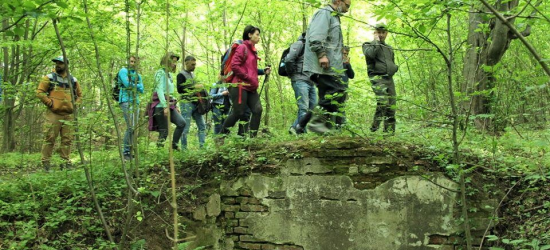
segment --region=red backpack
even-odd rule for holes
[[[223,57],[221,65],[223,80],[226,83],[230,83],[233,78],[233,72],[231,68],[231,63],[234,56],[236,50],[239,45],[243,44],[243,40],[236,40],[231,46],[225,53]],[[245,51],[245,58],[246,56],[246,49]]]

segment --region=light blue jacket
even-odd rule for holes
[[[163,108],[168,107],[167,104],[170,100],[166,100],[165,94],[169,95],[170,97],[175,98],[176,89],[173,82],[172,77],[169,73],[164,70],[164,68],[160,68],[162,69],[157,70],[155,74],[155,91],[158,95],[159,100],[159,104],[155,107],[161,107]],[[168,77],[168,89],[166,86],[166,81]]]
[[[212,98],[212,103],[215,104],[224,104],[224,97],[229,97],[227,96],[223,96],[222,93],[223,92],[227,90],[227,87],[226,87],[222,85],[218,86],[217,87],[218,83],[214,83],[213,87],[210,89],[210,93],[209,93]]]
[[[337,75],[343,75],[343,58],[342,54],[343,44],[343,37],[340,25],[340,19],[339,15],[332,15],[336,14],[332,6],[329,5],[317,11],[312,18],[306,33],[306,44],[304,54],[304,71],[310,74]],[[324,55],[326,55],[329,60],[329,69],[322,69],[318,59]]]
[[[120,86],[119,99],[119,103],[133,102],[135,95],[136,103],[140,104],[140,93],[144,93],[144,89],[142,81],[141,75],[137,74],[135,70],[131,69],[129,70],[126,68],[122,68],[118,73],[118,83]],[[136,75],[137,77],[137,85],[136,82]]]

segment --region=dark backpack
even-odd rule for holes
[[[290,47],[288,47],[288,48],[284,50],[282,54],[279,62],[278,73],[280,76],[284,76],[288,77],[289,75],[285,66],[285,59],[290,51]]]
[[[119,102],[120,94],[120,85],[118,79],[118,73],[117,73],[113,80],[112,89],[112,97],[115,101]]]
[[[294,65],[289,65],[285,63],[285,59],[289,53],[292,45],[285,49],[282,54],[279,62],[278,73],[281,76],[289,77],[296,72]],[[301,50],[297,56],[297,58],[302,57],[304,53],[305,49],[305,41],[301,40],[303,44]]]
[[[197,112],[201,115],[203,115],[209,112],[212,108],[212,104],[210,100],[208,100],[208,93],[204,90],[201,91],[196,93],[197,97]]]

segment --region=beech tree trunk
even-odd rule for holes
[[[497,81],[490,68],[498,64],[508,49],[512,40],[517,38],[506,25],[494,17],[489,19],[485,13],[489,12],[486,8],[479,6],[472,6],[469,16],[469,25],[468,38],[467,42],[469,46],[465,56],[463,72],[465,79],[462,87],[462,91],[472,95],[472,103],[465,103],[464,108],[471,111],[475,118],[475,125],[478,129],[485,130],[500,130],[504,127],[503,124],[495,124],[494,101],[495,96],[493,89]],[[494,7],[502,13],[513,10],[517,8],[519,0],[505,1],[498,0]],[[525,36],[530,35],[530,26],[526,26],[528,27],[521,33]],[[515,18],[511,18],[508,22],[513,23]]]

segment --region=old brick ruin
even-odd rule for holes
[[[401,249],[460,249],[464,246],[457,198],[458,185],[439,171],[435,171],[431,163],[413,154],[389,153],[376,148],[345,144],[346,148],[321,149],[303,154],[303,158],[285,160],[274,173],[272,166],[269,173],[261,169],[255,169],[246,176],[222,183],[218,194],[211,197],[207,203],[197,209],[195,219],[207,221],[211,218],[210,223],[216,230],[199,245],[208,246],[212,249],[267,249],[304,250]],[[495,202],[491,200],[474,201],[478,208],[473,217],[473,233],[478,245],[486,228],[491,210],[487,205]]]
[[[252,192],[248,189],[243,188],[239,190],[239,196],[232,196],[222,197],[222,212],[220,220],[220,223],[224,230],[227,238],[235,243],[235,249],[254,249],[258,250],[263,249],[276,250],[303,250],[304,248],[300,246],[292,244],[277,244],[254,238],[253,234],[242,220],[243,219],[248,217],[252,213],[268,213],[270,209],[266,206],[261,204],[259,199],[252,197]]]

